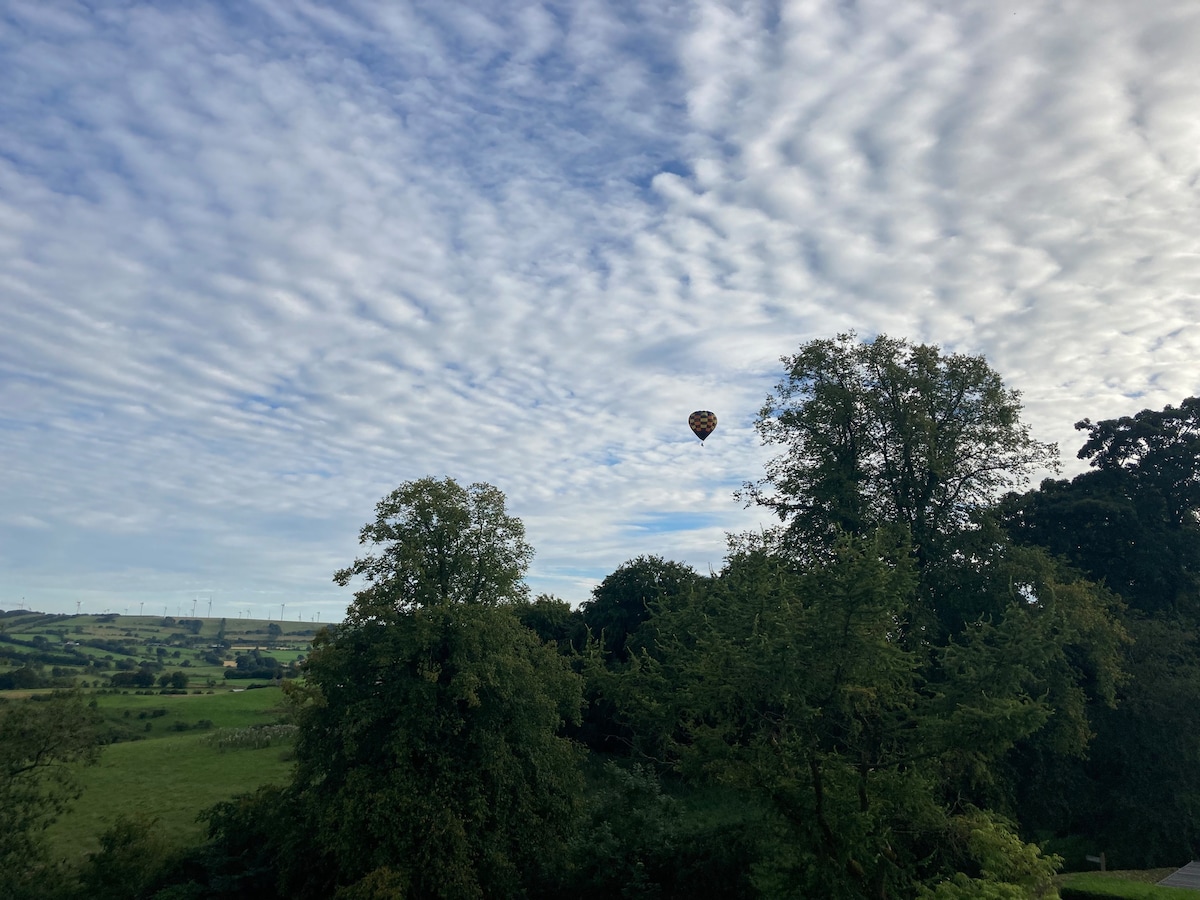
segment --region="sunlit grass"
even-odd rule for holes
[[[1059,880],[1059,888],[1063,900],[1082,900],[1086,898],[1121,898],[1127,900],[1195,900],[1200,895],[1197,891],[1179,888],[1159,887],[1156,882],[1175,872],[1175,868],[1160,869],[1080,873],[1065,874]]]
[[[241,793],[250,792],[267,783],[286,783],[290,774],[289,747],[276,742],[269,748],[223,753],[205,738],[212,731],[171,731],[175,722],[190,726],[207,719],[216,728],[242,728],[275,722],[282,692],[277,687],[236,693],[164,696],[128,695],[103,695],[95,698],[106,720],[137,730],[149,723],[151,730],[137,735],[151,739],[120,742],[105,747],[99,765],[78,770],[83,793],[70,810],[46,833],[53,855],[76,863],[98,848],[98,838],[120,815],[157,819],[156,830],[170,845],[183,846],[203,838],[203,827],[196,817],[202,809]],[[154,710],[167,709],[166,715],[154,716]]]

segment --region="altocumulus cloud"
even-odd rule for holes
[[[347,599],[328,579],[355,554],[354,536],[378,497],[402,481],[431,473],[499,485],[537,548],[532,585],[578,602],[594,582],[630,556],[654,552],[705,568],[721,564],[725,533],[759,523],[730,493],[762,470],[752,419],[785,354],[804,340],[854,328],[865,337],[882,331],[987,356],[1025,398],[1036,434],[1074,451],[1071,422],[1175,402],[1196,391],[1197,279],[1200,12],[1191,2],[1122,3],[769,2],[377,3],[47,4],[9,0],[0,18],[0,408],[0,607],[123,608],[214,596],[214,613],[288,603],[288,614],[337,616]],[[702,450],[685,430],[688,411],[717,409],[722,427]]]

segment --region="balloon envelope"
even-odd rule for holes
[[[702,442],[715,430],[717,423],[717,418],[713,412],[706,410],[699,410],[694,412],[689,416],[688,423],[691,429]]]

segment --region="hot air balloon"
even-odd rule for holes
[[[717,417],[713,412],[706,410],[699,410],[691,413],[688,419],[689,426],[702,443],[715,430],[717,423]]]

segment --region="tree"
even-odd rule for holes
[[[1177,408],[1168,405],[1162,411],[1144,410],[1133,416],[1092,423],[1089,418],[1078,422],[1075,427],[1088,433],[1088,439],[1078,453],[1079,459],[1089,459],[1091,466],[1102,471],[1121,469],[1134,474],[1139,480],[1152,483],[1168,504],[1172,521],[1181,526],[1197,524],[1197,513],[1200,509],[1200,397],[1186,398]]]
[[[116,672],[112,677],[111,682],[112,687],[128,687],[145,688],[152,687],[156,681],[152,672],[141,668],[137,672],[129,671]]]
[[[98,838],[99,850],[89,853],[79,873],[79,884],[74,896],[91,900],[129,900],[135,898],[162,896],[155,891],[160,877],[165,875],[171,863],[171,848],[156,820],[118,814],[116,820]],[[196,894],[184,894],[192,898]]]
[[[376,547],[376,554],[356,559],[352,565],[335,573],[334,582],[346,586],[356,575],[366,579],[367,587],[357,593],[352,615],[364,620],[387,615],[392,610],[448,603],[500,603],[528,595],[522,578],[534,551],[525,541],[523,523],[506,513],[503,493],[488,484],[474,484],[465,489],[448,477],[440,480],[428,477],[402,485],[376,504],[376,520],[362,527],[359,543]]]
[[[565,851],[581,788],[577,746],[560,735],[565,723],[579,719],[581,680],[563,656],[519,621],[513,600],[526,594],[521,580],[530,554],[520,521],[505,514],[503,493],[485,484],[463,490],[451,480],[426,479],[404,485],[377,505],[377,520],[363,529],[362,538],[376,551],[335,576],[341,584],[357,573],[367,578],[342,627],[320,631],[304,666],[305,684],[290,689],[297,708],[296,774],[286,802],[298,806],[295,845],[305,849],[281,861],[286,893],[295,896],[330,896],[338,886],[403,883],[412,898],[516,897]],[[328,873],[334,884],[313,876],[314,869]]]
[[[384,865],[405,874],[413,897],[446,898],[517,895],[561,855],[568,839],[581,787],[576,746],[559,735],[564,723],[579,720],[580,681],[560,654],[521,624],[510,609],[479,604],[451,604],[410,610],[387,624],[341,628],[335,637],[319,635],[305,669],[310,701],[300,710],[295,787],[305,798],[313,832],[335,860],[342,884],[350,884]]]
[[[1200,708],[1200,639],[1196,629],[1165,616],[1131,620],[1128,625],[1134,638],[1126,663],[1130,677],[1122,686],[1115,709],[1100,709],[1094,719],[1095,737],[1076,771],[1067,772],[1078,788],[1067,809],[1069,826],[1058,828],[1091,838],[1094,846],[1106,847],[1114,868],[1144,868],[1171,865],[1178,859],[1195,859],[1200,853],[1200,735],[1185,711]]]
[[[101,745],[99,714],[76,694],[56,694],[49,699],[9,702],[0,707],[0,896],[11,898],[44,896],[46,858],[40,835],[77,795],[78,787],[72,773],[74,765],[96,763]]]
[[[942,648],[911,647],[896,639],[895,628],[915,599],[916,581],[913,563],[882,533],[873,540],[842,537],[827,558],[800,572],[764,546],[736,550],[709,589],[657,617],[658,651],[633,656],[629,670],[615,674],[595,662],[593,671],[620,700],[644,753],[671,762],[689,780],[739,786],[771,812],[771,825],[754,878],[765,895],[876,898],[917,895],[924,888],[940,896],[1031,896],[1048,889],[1052,863],[1018,839],[1010,823],[972,802],[971,788],[1016,742],[1040,730],[1054,713],[1044,692],[1046,636],[1061,624],[1051,608],[1037,609],[1016,598],[1002,620],[978,625]],[[934,672],[953,672],[954,677],[930,683]]]
[[[654,628],[657,651],[632,656],[629,677],[593,675],[630,718],[635,743],[658,741],[648,752],[673,759],[692,776],[735,781],[755,791],[776,809],[782,841],[771,890],[817,896],[968,895],[990,881],[1024,883],[1021,889],[992,885],[985,890],[1003,897],[1044,884],[1049,866],[1020,841],[1004,813],[1017,813],[1014,757],[1058,760],[1086,751],[1095,706],[1114,699],[1125,632],[1113,618],[1114,597],[1038,549],[1015,546],[993,519],[993,504],[1002,491],[1024,482],[1036,467],[1054,465],[1055,447],[1035,441],[1020,420],[1020,399],[983,360],[883,337],[860,344],[846,334],[832,341],[812,341],[785,361],[788,373],[763,407],[758,426],[765,442],[783,447],[760,482],[746,485],[743,497],[775,510],[780,528],[732,539],[730,563],[709,590],[642,628]]]
[[[1129,677],[1116,690],[1116,708],[1096,707],[1089,717],[1095,735],[1086,758],[1062,760],[1049,768],[1042,759],[1025,760],[1017,782],[1029,790],[1022,803],[1031,824],[1048,831],[1085,836],[1095,846],[1110,847],[1109,857],[1128,866],[1160,865],[1200,851],[1200,739],[1179,712],[1200,703],[1200,646],[1195,639],[1200,609],[1200,399],[1188,398],[1176,407],[1097,422],[1085,419],[1075,425],[1088,436],[1079,453],[1093,468],[1069,481],[1045,480],[1037,490],[1006,498],[999,518],[1015,540],[1052,552],[1120,595],[1127,605],[1120,620],[1133,639],[1122,660]]]
[[[919,568],[927,566],[937,554],[938,543],[970,525],[971,510],[988,504],[1004,490],[1022,484],[1037,467],[1056,467],[1056,446],[1035,441],[1020,420],[1020,398],[980,356],[944,355],[937,346],[913,344],[881,335],[871,342],[858,342],[852,333],[805,343],[797,354],[782,359],[788,371],[760,412],[757,427],[765,444],[781,445],[785,451],[767,464],[765,479],[746,485],[742,497],[773,509],[786,525],[789,542],[800,552],[812,553],[829,546],[840,532],[863,535],[884,524],[903,526],[907,530]]]
[[[601,581],[581,608],[583,622],[595,638],[599,639],[614,660],[622,662],[629,658],[630,643],[639,644],[637,635],[643,623],[650,618],[656,606],[684,597],[699,585],[702,579],[691,567],[656,556],[640,556],[623,564]]]
[[[514,603],[513,609],[521,622],[537,634],[543,641],[550,642],[558,648],[560,653],[571,654],[583,645],[585,630],[580,613],[572,608],[568,602],[549,594],[541,594],[531,600],[522,600]]]
[[[1144,410],[1135,416],[1094,422],[1086,418],[1075,426],[1089,435],[1078,456],[1089,460],[1092,470],[1069,481],[1044,481],[1038,490],[1005,499],[1004,523],[1017,540],[1045,547],[1118,592],[1131,607],[1145,613],[1200,613],[1200,398],[1187,398],[1176,408],[1168,405],[1163,411]]]

